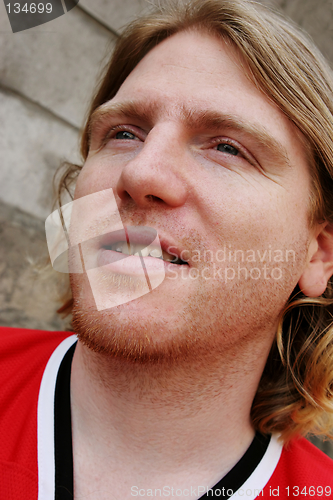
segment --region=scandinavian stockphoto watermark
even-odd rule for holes
[[[170,247],[166,250],[171,257],[169,261],[173,263],[182,261],[183,263],[204,264],[204,266],[200,265],[187,269],[185,266],[180,269],[181,278],[195,280],[200,278],[206,280],[217,279],[226,283],[236,280],[240,281],[255,280],[281,280],[283,276],[283,271],[282,264],[296,261],[296,254],[294,250],[288,249],[273,249],[271,244],[265,249],[249,249],[245,250],[235,249],[229,244],[214,251],[208,249],[203,251],[197,250],[182,250],[179,254],[176,253],[176,247]],[[170,279],[179,279],[179,273],[174,270],[170,270],[168,277]]]
[[[63,15],[68,12],[79,3],[79,0],[52,0],[35,2],[33,1],[21,1],[23,0],[14,1],[4,0],[6,10],[13,33],[20,32],[49,22]]]
[[[204,280],[218,280],[226,284],[233,281],[281,280],[285,263],[294,262],[296,258],[294,250],[278,250],[270,245],[265,249],[250,249],[244,250],[234,249],[230,243],[216,250],[180,250],[175,247],[162,248],[157,231],[153,227],[124,225],[121,218],[112,188],[84,196],[64,205],[49,216],[45,224],[47,242],[51,263],[54,269],[62,273],[85,274],[89,282],[97,310],[105,310],[129,302],[150,292],[160,285],[165,279]]]

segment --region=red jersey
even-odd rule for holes
[[[71,332],[51,332],[1,327],[0,332],[0,375],[2,380],[0,396],[0,500],[52,500],[63,497],[56,495],[55,477],[57,466],[55,458],[55,394],[59,367],[77,339]],[[266,443],[262,441],[259,447],[254,442],[233,469],[212,488],[205,486],[195,487],[189,493],[189,498],[208,498],[215,497],[236,499],[243,498],[252,500],[263,497],[287,499],[292,498],[333,498],[333,461],[305,439],[294,440],[287,448],[282,447],[276,437],[272,436]],[[171,489],[164,492],[164,496],[174,496]],[[130,496],[137,496],[134,491]]]

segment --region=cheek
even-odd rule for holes
[[[98,180],[98,176],[92,175],[93,169],[90,165],[90,161],[87,160],[82,169],[78,177],[75,190],[75,199],[77,199],[92,193],[96,191],[95,187],[96,185],[96,177]]]
[[[303,269],[309,237],[308,218],[308,201],[302,193],[298,193],[300,201],[298,196],[281,189],[271,192],[264,190],[260,192],[248,189],[236,194],[223,190],[218,203],[209,202],[208,206],[209,210],[205,214],[203,224],[206,234],[206,241],[212,241],[212,251],[221,253],[226,249],[226,263],[238,273],[238,263],[243,264],[247,267],[248,275],[251,269],[257,268],[261,269],[261,275],[275,273],[274,276],[278,277],[282,275],[287,279],[291,279],[290,287],[295,286]],[[263,271],[263,265],[269,266],[269,271]],[[260,273],[253,270],[253,277]],[[229,274],[233,276],[233,269]]]
[[[120,174],[118,169],[113,164],[111,169],[110,161],[107,162],[105,158],[98,159],[94,157],[86,161],[78,177],[75,190],[75,199],[80,198],[80,197],[110,188],[115,189]]]
[[[231,182],[226,181],[219,186],[214,188],[214,197],[218,204],[217,211],[222,214],[226,213],[228,217],[234,224],[243,222],[247,225],[254,225],[259,224],[267,230],[279,231],[293,227],[293,231],[299,227],[307,226],[310,205],[309,200],[310,187],[307,178],[301,177],[296,174],[277,180],[256,173],[252,175],[239,175],[231,176]]]

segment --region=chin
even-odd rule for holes
[[[71,283],[74,300],[73,315],[73,328],[82,343],[96,353],[137,363],[187,362],[208,364],[226,359],[228,351],[244,351],[244,356],[254,339],[271,346],[275,334],[277,319],[288,297],[285,288],[278,284],[272,301],[272,290],[265,282],[260,285],[255,282],[255,287],[248,283],[241,287],[234,283],[227,287],[221,286],[216,282],[209,286],[204,282],[195,282],[191,289],[187,286],[182,287],[173,282],[163,283],[150,293],[112,308],[98,311],[88,281],[84,275],[71,275]]]
[[[140,299],[100,312],[93,307],[83,306],[75,301],[73,309],[73,327],[80,341],[86,346],[93,351],[107,356],[125,359],[129,361],[140,363],[154,363],[158,362],[185,359],[191,351],[191,342],[186,332],[185,326],[179,320],[176,329],[174,321],[164,318],[162,309],[155,310],[155,316],[151,310],[144,313]]]
[[[185,355],[189,351],[188,336],[181,333],[185,331],[185,324],[182,328],[180,319],[183,313],[179,310],[175,311],[173,306],[166,301],[163,292],[156,290],[130,301],[121,304],[111,308],[98,311],[89,285],[83,275],[71,275],[71,283],[74,300],[72,325],[75,332],[82,343],[93,351],[107,356],[121,358],[135,362],[144,363],[175,359]]]

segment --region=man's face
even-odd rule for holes
[[[148,226],[157,230],[164,252],[182,257],[187,263],[165,263],[166,276],[162,284],[146,295],[108,310],[97,312],[86,275],[71,275],[75,303],[74,317],[77,330],[91,347],[102,348],[134,358],[173,356],[219,352],[260,340],[269,348],[273,338],[279,314],[298,281],[306,264],[307,250],[311,235],[308,225],[309,192],[310,178],[299,133],[295,127],[272,102],[257,89],[247,76],[235,49],[210,35],[194,32],[175,34],[150,51],[124,82],[116,96],[102,107],[103,111],[93,121],[90,153],[78,179],[75,199],[112,187],[124,226]],[[131,276],[131,269],[117,277],[125,286]]]

